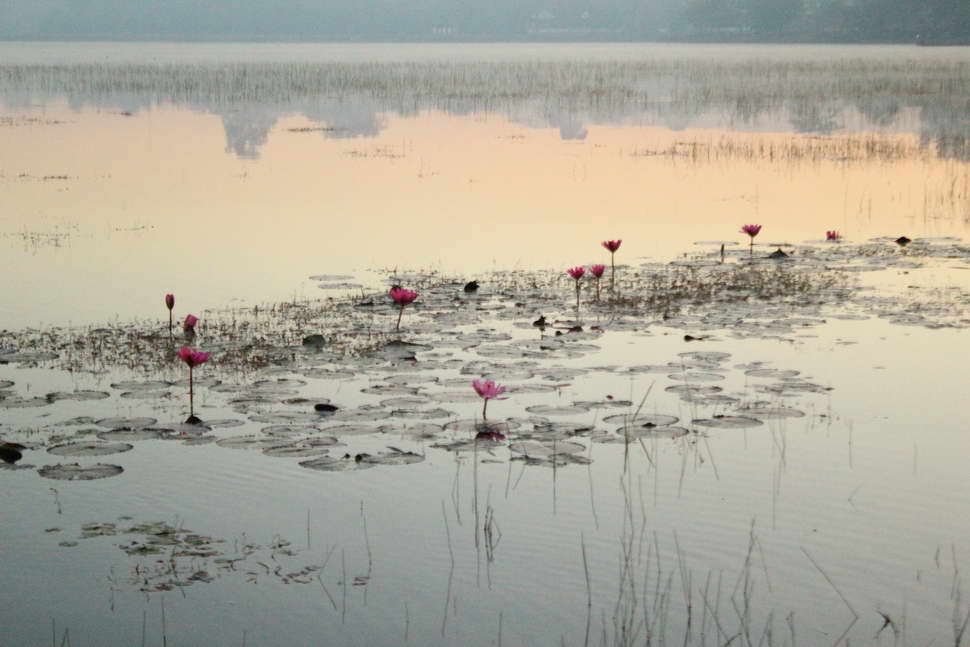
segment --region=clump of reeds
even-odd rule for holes
[[[670,315],[689,307],[696,308],[758,300],[789,300],[816,302],[820,300],[836,301],[847,298],[848,276],[843,272],[813,267],[809,268],[778,263],[741,263],[724,265],[674,265],[654,270],[642,270],[634,276],[615,305],[622,310],[644,311],[664,315]]]

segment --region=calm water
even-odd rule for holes
[[[140,45],[2,43],[0,51],[0,272],[5,277],[0,349],[58,354],[0,364],[0,437],[31,445],[20,464],[109,463],[125,468],[120,476],[81,483],[41,478],[35,469],[0,471],[8,504],[0,532],[6,567],[0,602],[1,644],[105,645],[160,644],[727,644],[920,644],[965,644],[962,573],[968,566],[963,385],[970,257],[963,245],[970,209],[966,48],[869,47]],[[561,272],[574,265],[610,261],[599,241],[623,238],[617,258],[626,291],[647,283],[631,278],[727,245],[730,264],[744,261],[743,223],[762,223],[756,254],[784,245],[816,283],[836,267],[849,269],[850,296],[836,300],[820,293],[762,303],[754,298],[659,316],[618,315],[583,292],[585,322],[606,329],[564,344],[529,325],[539,315],[568,320],[575,295]],[[429,345],[414,362],[345,359],[303,351],[297,334],[250,308],[381,291],[395,270],[483,279],[482,296],[465,298],[459,284],[427,290],[403,316],[404,338]],[[170,361],[142,362],[149,333],[164,329],[162,295],[175,292],[178,317],[192,311],[204,319],[198,345],[215,355],[198,373],[197,407],[218,444],[134,439],[132,451],[96,457],[57,456],[45,449],[121,426],[166,426],[187,416],[184,367]],[[230,439],[249,435],[270,445],[282,439],[337,437],[330,455],[411,451],[423,461],[342,472],[319,472]],[[484,375],[519,389],[488,407],[490,420],[512,420],[508,442],[455,452],[439,446],[473,436],[456,422],[481,416],[481,404],[468,383]],[[129,554],[120,548],[147,537],[126,529],[157,520],[214,540],[166,543],[160,553]],[[674,417],[690,434],[647,434],[625,451],[616,430],[640,405],[642,414]],[[328,325],[384,333],[397,314],[379,302],[372,314],[346,310]],[[571,445],[583,459],[554,467],[514,459]],[[761,423],[728,428],[706,422],[755,408]],[[254,361],[244,367],[227,358],[249,334]],[[306,411],[326,398],[344,411],[331,420]],[[115,523],[117,534],[81,538],[83,525]],[[906,250],[874,237],[918,239]],[[517,285],[498,283],[505,271],[528,276]],[[846,238],[836,246],[819,241],[832,228]],[[62,397],[80,390],[104,394],[100,400]],[[678,393],[684,383],[723,390]]]

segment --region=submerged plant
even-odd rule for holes
[[[173,310],[175,302],[174,294],[166,294],[164,298],[165,304],[169,312],[169,334],[171,338],[173,331]]]
[[[754,239],[758,234],[762,227],[760,224],[747,224],[743,225],[740,231],[747,234],[750,239],[750,243],[749,250],[751,255],[753,255],[753,243]]]
[[[399,331],[400,324],[403,313],[405,307],[411,303],[417,298],[418,294],[417,292],[398,287],[392,287],[388,294],[399,307],[399,313],[394,331]]]
[[[611,284],[610,288],[611,292],[611,296],[615,297],[615,253],[620,248],[622,241],[621,239],[617,240],[611,240],[602,242],[602,246],[611,252]]]
[[[590,272],[596,280],[596,301],[598,302],[600,299],[600,281],[601,277],[605,270],[605,265],[601,264],[595,264],[589,267]]]
[[[199,366],[207,362],[210,357],[210,353],[195,350],[184,346],[180,349],[178,354],[181,360],[187,364],[189,368],[189,385],[190,407],[190,415],[187,422],[198,422],[194,415],[194,396],[193,373],[194,367]]]
[[[490,399],[508,399],[498,397],[502,394],[506,392],[506,388],[499,386],[492,380],[473,380],[472,385],[480,397],[484,399],[482,418],[486,419],[487,404]]]
[[[577,266],[567,270],[567,273],[575,280],[576,292],[576,298],[577,320],[579,319],[581,280],[586,270],[583,266]]]

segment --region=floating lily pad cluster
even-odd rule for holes
[[[436,273],[395,274],[389,281],[419,290],[398,335],[391,333],[400,309],[384,292],[205,314],[195,340],[213,356],[194,382],[205,403],[203,424],[160,422],[153,416],[117,417],[121,402],[126,410],[173,409],[176,420],[188,383],[164,327],[139,324],[79,330],[57,329],[0,333],[0,363],[111,375],[95,386],[39,395],[8,380],[0,380],[0,408],[29,421],[32,409],[80,408],[91,413],[52,424],[38,416],[26,429],[0,423],[0,442],[6,443],[4,470],[23,468],[21,457],[39,449],[66,462],[34,468],[45,478],[81,481],[123,474],[124,456],[145,442],[166,441],[255,451],[317,471],[349,471],[422,462],[438,451],[482,451],[490,459],[558,466],[591,460],[590,445],[679,438],[723,430],[753,428],[806,415],[795,400],[829,393],[832,387],[804,377],[795,370],[755,362],[731,367],[729,352],[704,350],[705,341],[753,338],[790,340],[833,319],[878,316],[903,325],[966,325],[960,314],[970,297],[953,289],[917,309],[918,298],[862,290],[857,279],[871,271],[912,270],[929,263],[969,263],[970,250],[951,240],[916,240],[904,248],[889,241],[807,245],[793,250],[780,262],[751,254],[722,261],[714,250],[664,265],[619,266],[617,298],[584,304],[582,321],[577,321],[570,281],[558,272],[495,272],[478,278],[479,290],[465,292],[466,277],[446,277]],[[665,361],[594,366],[608,335],[629,335],[631,340],[681,330],[685,342],[699,345]],[[604,374],[655,381],[658,390],[645,407],[630,399],[578,397],[575,384]],[[500,383],[511,402],[494,403],[489,417],[510,406],[518,413],[487,421],[465,417],[478,411],[479,395],[469,386],[474,379]],[[670,396],[687,403],[694,415],[688,420],[663,409]],[[347,280],[342,277],[316,277],[325,283]]]
[[[196,533],[189,529],[160,521],[133,522],[127,517],[115,522],[94,522],[82,524],[78,540],[109,537],[131,558],[127,577],[112,582],[115,587],[149,593],[168,591],[231,576],[242,577],[253,582],[268,578],[286,584],[314,584],[326,586],[321,577],[327,563],[303,563],[299,558],[302,551],[281,537],[275,536],[270,544],[264,546],[244,540],[231,542]],[[59,543],[67,548],[79,545],[79,541],[67,539]],[[50,528],[47,533],[61,533],[61,528]]]

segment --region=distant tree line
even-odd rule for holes
[[[741,42],[918,42],[925,44],[970,44],[970,0],[83,0],[0,0],[0,39],[215,40],[440,40],[444,41],[513,40],[629,40]]]

